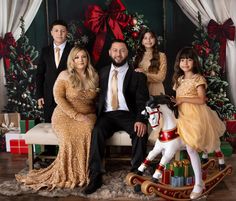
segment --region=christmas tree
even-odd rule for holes
[[[208,104],[211,108],[217,112],[221,119],[232,119],[233,114],[236,112],[236,108],[230,101],[227,97],[227,92],[228,82],[224,80],[224,75],[222,72],[222,68],[219,64],[219,50],[220,46],[218,41],[214,38],[209,37],[207,32],[202,24],[200,14],[198,14],[199,26],[196,30],[196,32],[194,35],[195,41],[193,41],[193,47],[197,50],[201,63],[202,68],[201,69],[203,76],[206,78],[208,86],[207,90]]]
[[[8,102],[5,108],[6,112],[16,112],[20,113],[23,119],[34,119],[38,118],[41,119],[42,115],[42,111],[38,109],[37,105],[37,101],[35,97],[36,89],[35,77],[37,66],[33,63],[38,56],[38,51],[36,51],[34,46],[29,45],[29,40],[25,34],[24,23],[23,17],[21,20],[21,35],[15,46],[10,45],[10,55],[9,53],[10,61],[10,67],[6,71],[6,86],[7,90]]]

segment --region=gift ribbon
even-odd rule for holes
[[[92,55],[96,64],[99,59],[105,42],[107,31],[107,26],[109,26],[114,35],[116,39],[124,39],[124,36],[122,32],[121,27],[125,27],[129,24],[131,17],[123,13],[126,9],[121,0],[112,0],[107,10],[103,10],[97,5],[90,5],[87,10],[85,14],[85,20],[84,25],[93,32],[96,36],[95,42],[93,48]]]
[[[215,36],[218,41],[219,39],[220,45],[220,52],[219,63],[222,68],[223,68],[223,73],[225,70],[224,66],[225,67],[226,49],[226,43],[227,39],[231,40],[233,41],[235,37],[235,26],[233,26],[233,22],[231,18],[230,18],[223,23],[224,24],[219,24],[213,20],[211,19],[209,23],[207,28],[208,30],[209,37],[214,38]]]
[[[25,120],[25,131],[26,133],[29,129],[29,120]]]

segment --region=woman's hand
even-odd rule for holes
[[[87,122],[92,121],[87,117],[88,116],[80,113],[76,115],[75,120],[79,121],[80,122],[86,121]]]
[[[38,106],[39,109],[43,108],[44,104],[44,98],[41,98],[37,100]]]
[[[140,68],[136,68],[135,71],[138,72],[144,73],[145,72],[144,69],[139,67]]]

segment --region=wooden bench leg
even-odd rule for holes
[[[34,157],[33,153],[34,155],[33,150],[33,146],[34,145],[30,144],[28,146],[28,156],[29,170],[32,170],[33,168],[33,162]]]

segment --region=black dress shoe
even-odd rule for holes
[[[207,158],[202,158],[201,160],[201,164],[205,164],[210,160]]]
[[[154,183],[159,183],[159,180],[153,177],[152,177],[151,181]]]
[[[136,174],[142,176],[143,174],[143,172],[139,171],[137,171]]]
[[[93,193],[102,186],[102,176],[100,173],[99,175],[95,175],[97,176],[91,178],[90,182],[86,188],[85,186],[85,188],[82,192],[82,193],[87,194],[91,194]]]
[[[224,164],[219,164],[218,169],[219,167],[219,171],[221,171],[225,169],[226,167],[226,165]]]

